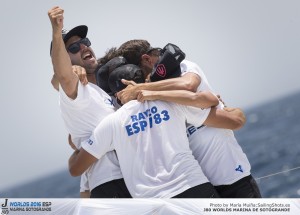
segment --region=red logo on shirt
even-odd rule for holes
[[[156,68],[156,74],[162,77],[165,77],[166,75],[166,70],[164,65],[163,64],[159,64]]]

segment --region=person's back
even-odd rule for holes
[[[95,157],[100,157],[108,150],[116,149],[121,169],[128,189],[133,197],[151,197],[166,198],[173,197],[192,187],[208,182],[201,169],[198,163],[194,158],[188,144],[188,140],[185,131],[185,121],[198,125],[203,123],[209,113],[210,109],[200,110],[202,109],[181,106],[176,104],[159,101],[152,101],[140,103],[135,100],[126,104],[115,113],[109,116],[102,121],[101,126],[98,126],[90,140],[83,144],[83,148]],[[99,142],[95,149],[94,141]]]
[[[197,159],[205,174],[214,186],[230,184],[250,174],[250,165],[246,156],[243,152],[236,139],[232,130],[227,129],[223,129],[205,126],[197,129],[195,126],[191,125],[187,127],[187,132],[191,148],[196,159]],[[185,60],[181,64],[181,69],[186,72],[193,71],[201,77],[201,82],[197,90],[198,92],[203,91],[214,91],[208,82],[206,77],[202,70],[195,63]],[[221,102],[217,107],[222,109],[224,106]]]
[[[246,155],[238,143],[232,130],[216,128],[207,126],[203,126],[198,128],[190,124],[187,128],[187,133],[190,144],[190,147],[193,152],[193,154],[198,161],[208,179],[217,189],[222,197],[240,197],[238,198],[247,197],[260,197],[259,191],[256,190],[256,184],[250,186],[253,188],[253,192],[245,192],[229,193],[229,188],[235,192],[233,188],[239,186],[235,186],[230,187],[228,186],[246,177],[247,177],[247,180],[254,181],[250,175],[251,166]],[[197,89],[197,92],[204,91],[214,92],[205,75],[198,65],[185,59],[181,64],[181,70],[184,71],[183,75],[187,72],[193,72],[201,77],[201,82]],[[223,109],[224,105],[220,102],[217,108]],[[216,186],[222,186],[219,188]]]

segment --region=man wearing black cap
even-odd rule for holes
[[[94,73],[97,68],[98,64],[94,53],[90,46],[90,41],[86,37],[88,28],[85,26],[77,26],[68,32],[62,31],[63,25],[63,16],[64,10],[59,7],[54,7],[47,12],[51,22],[53,33],[51,47],[51,53],[53,67],[56,80],[59,82],[58,88],[60,96],[60,107],[63,119],[68,131],[71,135],[71,141],[78,150],[81,146],[81,142],[88,139],[94,129],[104,117],[114,112],[116,108],[110,96],[95,85],[96,81]],[[115,152],[107,152],[104,157],[93,165],[85,174],[87,181],[81,181],[81,191],[86,190],[91,190],[91,198],[129,198],[131,197],[125,185],[123,178]],[[72,65],[77,65],[74,69],[85,69],[89,83],[85,86],[80,82],[77,74],[73,72]]]
[[[56,53],[56,50],[52,50],[53,43],[57,41],[53,38],[51,45],[50,53],[52,57],[52,61],[55,62],[67,57],[71,59],[71,64],[83,67],[87,73],[87,77],[88,81],[95,84],[96,80],[94,73],[98,66],[98,62],[97,62],[95,54],[92,48],[90,47],[91,43],[86,36],[87,35],[88,27],[84,25],[81,25],[74,28],[69,31],[63,30],[59,33],[59,37],[63,37],[64,47],[66,47],[68,56],[65,55],[65,52],[62,56],[60,53]],[[59,70],[58,74],[54,70],[54,77],[57,81],[62,75],[66,75],[70,74],[68,70],[62,69],[64,70]],[[76,69],[81,69],[80,67],[76,67]],[[66,77],[71,77],[70,75]],[[57,44],[60,45],[62,44]]]

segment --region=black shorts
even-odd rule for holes
[[[262,197],[260,193],[259,188],[254,178],[250,175],[245,177],[230,185],[225,185],[215,186],[215,187],[221,198],[262,198]]]
[[[131,196],[125,184],[124,179],[115,179],[117,180],[110,181],[100,185],[95,188],[91,191],[91,198],[131,198]]]
[[[219,196],[217,192],[211,183],[208,182],[191,188],[178,195],[177,195],[172,198],[219,198]]]

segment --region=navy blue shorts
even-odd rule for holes
[[[110,181],[100,185],[95,188],[91,191],[91,198],[132,198],[125,184],[124,179],[118,179],[116,180]]]
[[[219,194],[221,198],[262,198],[259,188],[254,178],[250,175],[245,177],[230,185],[225,185],[215,186],[215,188]]]
[[[177,195],[172,198],[218,198],[219,196],[217,192],[211,183],[205,183],[191,188],[178,195]]]

